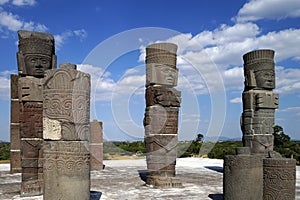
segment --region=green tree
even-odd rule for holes
[[[289,144],[291,139],[290,136],[286,135],[284,132],[283,128],[281,126],[277,125],[275,126],[274,127],[274,146],[277,147],[282,147]]]

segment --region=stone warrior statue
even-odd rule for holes
[[[56,68],[56,60],[54,38],[51,34],[45,33],[20,30],[18,33],[19,40],[17,56],[18,68],[18,75],[12,75],[11,81],[12,89],[12,107],[11,105],[12,113],[16,115],[11,117],[11,131],[12,145],[11,153],[13,162],[17,161],[16,147],[20,149],[22,179],[21,190],[21,196],[30,196],[42,194],[43,184],[43,180],[42,159],[43,155],[41,146],[43,142],[43,123],[42,119],[43,111],[42,80],[44,76],[44,72],[49,69]],[[20,146],[14,146],[18,141]]]
[[[176,57],[177,45],[170,43],[157,43],[147,46],[146,51],[146,106],[144,122],[145,132],[145,143],[147,151],[147,168],[149,173],[147,177],[147,184],[158,188],[175,187],[182,187],[180,179],[175,176],[176,155],[177,149],[178,138],[177,134],[178,130],[178,115],[181,99],[181,93],[172,87],[177,86],[178,70],[176,67]]]
[[[251,153],[258,154],[263,154],[273,150],[273,140],[274,113],[276,108],[278,108],[278,94],[273,93],[272,91],[275,87],[274,56],[274,51],[265,49],[263,50],[257,50],[247,53],[243,56],[244,64],[245,86],[243,94],[243,112],[241,118],[241,127],[243,134],[243,140],[244,146],[250,147]]]

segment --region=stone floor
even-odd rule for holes
[[[102,192],[101,200],[121,199],[123,200],[142,199],[161,200],[186,199],[221,200],[223,187],[222,186],[223,177],[222,170],[223,160],[198,158],[182,158],[177,160],[177,175],[181,180],[183,184],[183,188],[162,189],[156,189],[145,186],[145,182],[142,180],[146,167],[146,162],[144,159],[138,160],[107,160],[103,162],[106,166],[103,171],[91,171],[91,190]],[[42,200],[42,196],[20,198],[19,194],[20,190],[20,174],[9,174],[9,164],[0,164],[0,199],[3,200],[9,199],[22,200]],[[300,168],[297,167],[297,194],[299,200],[300,198]]]

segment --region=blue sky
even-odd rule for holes
[[[146,45],[156,42],[172,42],[178,45],[179,84],[176,88],[182,92],[182,104],[179,121],[179,140],[193,140],[199,132],[209,137],[221,136],[231,138],[240,138],[242,134],[240,128],[239,119],[242,111],[241,96],[243,89],[243,67],[242,54],[255,49],[267,48],[275,50],[276,74],[277,89],[273,91],[280,94],[280,105],[276,113],[276,124],[283,126],[285,132],[295,139],[300,139],[297,127],[300,121],[300,0],[225,0],[187,0],[183,1],[167,0],[140,1],[136,0],[67,1],[25,0],[0,0],[0,108],[2,113],[0,117],[0,140],[9,141],[10,85],[10,73],[17,73],[16,54],[17,50],[17,30],[22,29],[48,32],[55,35],[57,62],[69,62],[77,64],[79,70],[92,74],[91,120],[96,119],[103,121],[105,140],[142,140],[144,135],[142,124],[145,106],[144,96],[145,72],[144,58]]]

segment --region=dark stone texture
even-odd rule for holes
[[[145,132],[146,136],[148,136],[156,134],[177,134],[178,132],[178,118],[179,108],[177,107],[163,107],[159,105],[155,105],[153,106],[147,107],[145,113],[144,122]]]
[[[180,107],[181,99],[181,92],[180,92],[173,88],[168,88],[160,86],[150,86],[146,88],[146,105],[147,107],[152,106],[157,104],[166,107]]]
[[[263,200],[263,179],[262,175],[263,171],[263,167],[262,163],[263,161],[263,157],[259,155],[250,155],[243,154],[239,155],[229,155],[225,156],[224,161],[223,188],[224,200]]]
[[[54,38],[51,34],[39,32],[26,31],[22,30],[18,32],[19,41],[18,48],[19,46],[19,51],[17,54],[18,67],[20,75],[25,76],[43,77],[46,70],[56,68],[56,58],[55,51]]]
[[[43,130],[43,103],[41,102],[26,102],[21,104],[21,111],[20,115],[21,121],[20,125],[21,129],[20,134],[21,132],[21,138],[42,138]]]
[[[263,161],[263,199],[272,200],[291,200],[295,199],[296,183],[296,160],[292,159],[284,158],[264,158]]]

